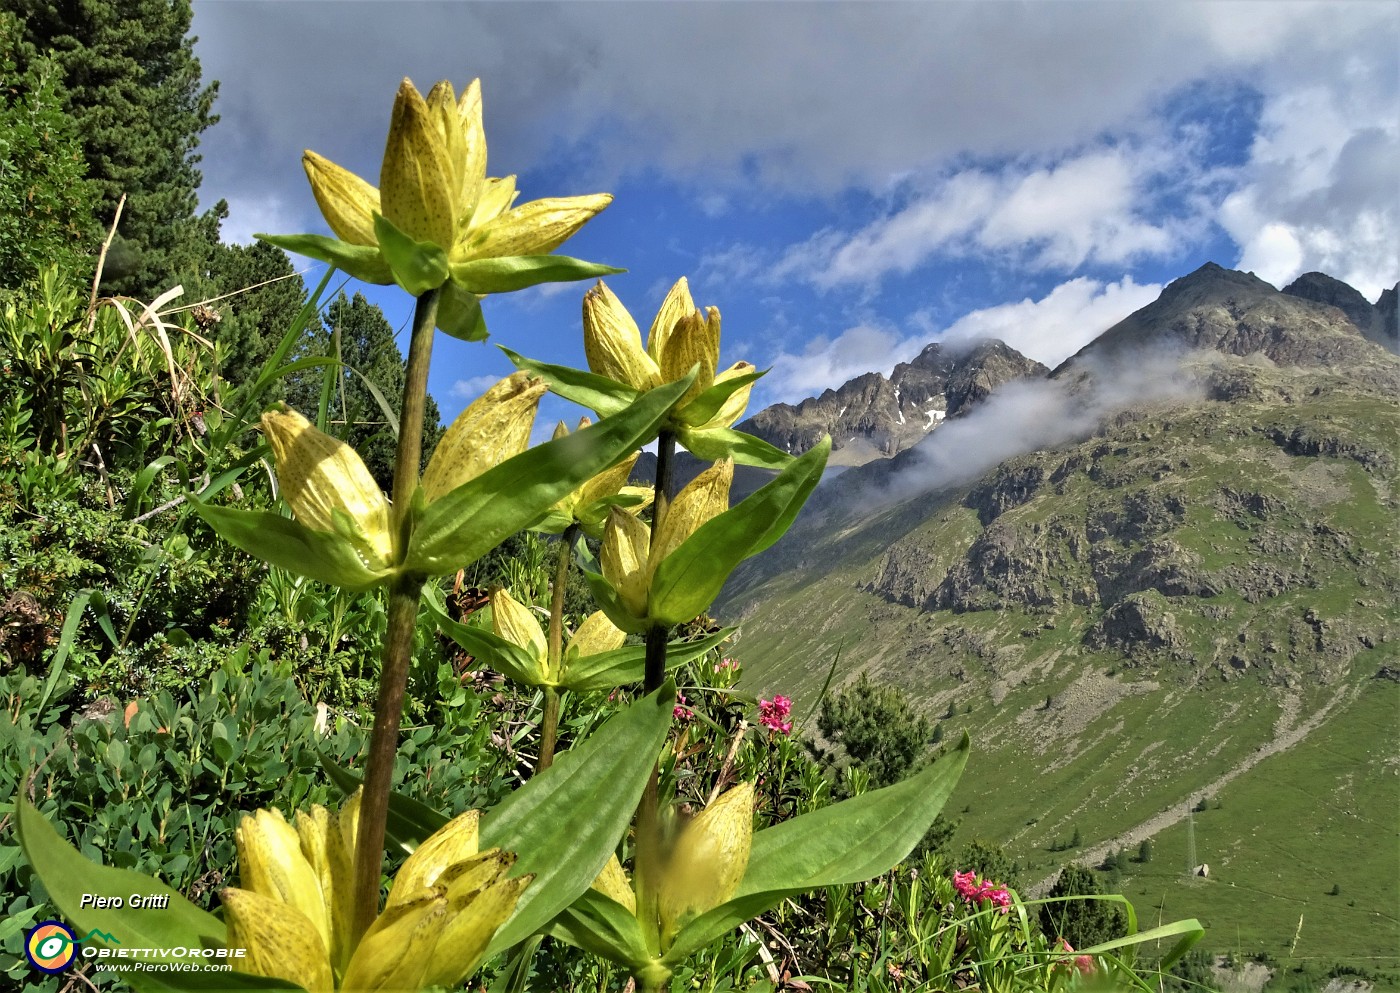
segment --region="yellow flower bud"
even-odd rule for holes
[[[648,554],[650,539],[650,528],[632,514],[615,507],[610,510],[600,550],[600,564],[604,579],[617,591],[625,608],[635,617],[642,618],[646,617],[649,587]]]
[[[590,887],[598,891],[635,914],[636,908],[635,895],[632,884],[614,853]]]
[[[721,333],[721,315],[716,307],[696,308],[684,277],[672,286],[651,326],[644,350],[637,326],[619,300],[600,281],[584,298],[585,353],[592,372],[644,391],[680,379],[696,367],[696,378],[679,402],[671,423],[685,432],[732,426],[743,413],[749,398],[750,386],[739,387],[703,424],[695,423],[702,415],[695,411],[688,419],[685,409],[712,385],[754,372],[753,365],[739,362],[717,376]]]
[[[663,948],[668,946],[685,922],[724,903],[734,895],[747,869],[753,833],[753,784],[743,783],[722,795],[683,828],[659,884],[658,903]]]
[[[438,82],[425,99],[407,78],[397,90],[378,188],[311,151],[304,153],[303,164],[319,207],[336,237],[353,245],[380,248],[372,216],[377,212],[410,238],[440,246],[450,264],[497,257],[545,254],[553,251],[612,201],[609,194],[544,199],[513,207],[517,194],[514,177],[488,178],[480,83],[475,79],[457,100],[450,82]],[[373,260],[363,261],[355,275],[380,284],[394,281],[381,250]],[[356,261],[340,262],[355,269]]]
[[[566,645],[564,653],[566,658],[580,658],[612,651],[622,647],[626,637],[625,632],[615,626],[601,610],[592,614],[582,623]]]
[[[463,411],[446,431],[436,447],[422,480],[425,498],[430,501],[439,498],[527,448],[539,400],[547,390],[547,384],[522,372],[516,372],[495,384]]]
[[[676,494],[664,516],[659,534],[650,556],[648,575],[653,574],[660,563],[695,532],[702,525],[728,509],[734,466],[733,460],[727,458],[712,464]]]
[[[491,598],[493,631],[499,636],[524,649],[539,665],[542,671],[547,657],[548,647],[545,634],[530,608],[516,601],[505,589],[494,591]]]
[[[356,548],[368,567],[379,569],[390,567],[396,562],[388,502],[354,448],[316,429],[306,418],[288,407],[263,413],[260,424],[274,456],[282,496],[299,521],[314,530],[337,532],[335,512],[343,513],[353,528]]]
[[[583,298],[584,347],[589,368],[595,373],[628,385],[638,390],[648,390],[662,384],[659,366],[642,347],[639,329],[619,300],[600,280]]]
[[[286,980],[300,985],[312,993],[333,993],[335,986],[331,965],[324,945],[312,924],[297,910],[275,898],[260,893],[234,888],[221,890],[227,934],[227,947],[245,949],[245,955],[238,960],[238,969],[255,975]]]
[[[392,907],[419,897],[424,890],[434,886],[445,870],[477,855],[479,811],[470,810],[455,818],[424,840],[406,860],[396,876],[385,907]]]
[[[679,403],[682,407],[713,384],[719,356],[720,334],[720,321],[718,309],[712,307],[702,314],[698,309],[676,321],[662,355],[661,370],[663,381],[671,382],[681,378],[694,366],[698,366],[696,379]]]
[[[746,410],[753,384],[751,383],[741,387],[729,396],[714,416],[703,424],[698,426],[700,430],[730,427],[740,419]],[[715,377],[714,384],[719,384],[741,376],[752,374],[756,367],[751,363],[740,361]]]

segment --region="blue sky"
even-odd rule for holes
[[[1024,3],[274,3],[207,0],[195,6],[194,32],[206,79],[220,80],[219,122],[202,140],[203,203],[230,202],[225,238],[324,230],[299,164],[308,147],[376,182],[393,93],[405,74],[426,91],[436,79],[482,80],[491,175],[518,174],[522,200],[608,191],[617,199],[563,250],[630,270],[607,281],[644,329],[674,279],[687,276],[698,304],[719,306],[724,320],[724,365],[742,358],[771,370],[749,408],[810,396],[869,370],[887,371],[930,341],[993,335],[1052,366],[1205,261],[1251,270],[1279,287],[1305,271],[1324,270],[1374,297],[1400,277],[1400,5],[1388,2]],[[487,298],[492,341],[541,359],[582,365],[580,302],[586,283]],[[493,345],[469,345],[438,336],[430,386],[448,418],[510,366]],[[412,308],[401,294],[351,283],[379,303],[398,328]],[[550,398],[539,428],[577,412]]]

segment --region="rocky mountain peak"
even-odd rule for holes
[[[1321,280],[1303,278],[1302,294],[1282,292],[1253,274],[1231,270],[1210,262],[1167,286],[1158,299],[1125,318],[1060,365],[1051,375],[1058,378],[1070,367],[1082,368],[1086,359],[1115,360],[1143,349],[1207,349],[1238,356],[1261,355],[1282,366],[1363,368],[1375,360],[1376,353],[1355,321],[1330,299],[1361,299],[1354,289],[1319,273]],[[1315,299],[1316,294],[1330,297],[1326,302]]]
[[[1398,344],[1395,316],[1396,289],[1385,290],[1375,304],[1370,303],[1360,292],[1344,282],[1320,272],[1309,272],[1301,276],[1282,290],[1284,294],[1335,307],[1343,312],[1364,336],[1396,352]]]
[[[894,455],[913,446],[950,417],[957,416],[1009,380],[1046,374],[1047,368],[997,340],[985,340],[967,348],[954,348],[941,343],[931,343],[910,361],[897,365],[888,378],[877,372],[866,373],[795,405],[781,403],[770,406],[738,425],[738,429],[756,435],[786,451],[800,454],[828,433],[833,437],[833,465],[857,465]]]

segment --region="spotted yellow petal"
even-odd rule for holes
[[[426,984],[424,979],[449,913],[447,898],[439,889],[425,891],[422,897],[386,907],[360,941],[341,980],[340,988],[344,991],[398,993],[421,990]]]
[[[632,883],[628,878],[617,857],[614,853],[592,884],[591,888],[598,891],[635,914],[636,908],[635,894]]]
[[[297,519],[312,530],[336,531],[333,511],[342,511],[357,529],[363,545],[361,552],[373,568],[395,564],[388,502],[359,455],[349,445],[316,429],[305,417],[286,407],[262,414],[261,427],[274,455],[281,494]]]
[[[353,912],[353,857],[346,847],[337,817],[323,806],[314,805],[309,812],[298,811],[295,818],[303,856],[311,867],[318,881],[329,927],[328,949],[333,967],[342,971],[349,958]]]
[[[718,309],[712,307],[703,313],[697,310],[679,319],[674,326],[662,355],[660,371],[663,381],[672,382],[685,376],[693,366],[698,366],[697,377],[680,401],[681,407],[713,384],[718,363],[720,340],[720,321]]]
[[[489,258],[510,256],[548,254],[574,234],[586,223],[610,204],[613,198],[609,193],[565,198],[549,198],[532,201],[504,212],[489,222],[481,238],[473,240],[464,253],[454,256],[453,261],[465,261],[472,258]]]
[[[479,811],[470,810],[453,819],[422,842],[406,860],[396,876],[386,906],[392,907],[420,896],[424,890],[435,885],[443,872],[453,865],[477,855]]]
[[[753,833],[753,784],[743,783],[722,795],[682,829],[659,885],[658,900],[663,945],[667,945],[687,919],[720,905],[733,896],[747,869]]]
[[[300,913],[310,922],[325,949],[331,946],[330,921],[317,873],[304,855],[297,830],[286,822],[280,811],[263,809],[242,817],[234,831],[239,860],[240,881],[243,889],[286,904]]]
[[[220,892],[227,929],[226,944],[229,949],[244,949],[244,955],[234,960],[238,971],[293,982],[313,993],[332,993],[335,987],[331,965],[324,945],[315,927],[295,908],[263,894],[236,888],[227,888]]]
[[[424,979],[424,984],[456,989],[477,968],[496,930],[510,917],[521,894],[533,880],[532,874],[512,879],[499,878],[468,897],[454,901],[456,911],[450,913]]]
[[[512,597],[506,590],[502,589],[492,593],[491,599],[493,632],[523,649],[541,664],[547,655],[547,644],[545,635],[532,610]]]
[[[596,611],[588,616],[569,640],[565,649],[565,657],[584,657],[616,650],[624,644],[626,636],[624,632],[613,624],[602,611]]]
[[[380,197],[383,216],[405,234],[419,242],[430,242],[448,250],[456,238],[457,206],[453,191],[453,177],[443,137],[423,97],[408,79],[403,79],[396,97],[380,177]]]
[[[540,399],[547,390],[547,384],[522,372],[516,372],[497,383],[471,404],[457,417],[438,443],[422,479],[424,494],[429,501],[435,500],[509,458],[522,452],[527,446]]]
[[[695,532],[703,524],[728,509],[729,493],[733,478],[734,460],[726,458],[714,463],[683,488],[672,500],[663,519],[655,546],[651,550],[648,565],[648,575],[654,572],[662,560]]]
[[[659,366],[675,325],[681,318],[691,314],[697,309],[689,290],[688,281],[682,276],[669,290],[650,329],[647,341],[647,352]]]
[[[647,614],[648,588],[647,559],[650,540],[650,527],[631,514],[614,506],[610,511],[600,550],[600,566],[605,579],[618,593],[626,609],[635,617],[644,618]]]
[[[356,245],[371,246],[377,243],[373,222],[373,214],[380,211],[380,199],[378,190],[360,177],[314,152],[306,150],[303,156],[303,165],[317,203],[328,225],[338,238]]]

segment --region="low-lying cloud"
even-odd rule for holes
[[[1088,437],[1107,417],[1130,406],[1198,397],[1202,391],[1182,365],[1186,353],[1168,350],[1148,350],[1114,359],[1110,365],[1090,360],[1061,378],[1013,381],[1002,386],[988,399],[965,416],[946,421],[915,448],[901,457],[902,467],[873,490],[862,491],[860,498],[862,504],[899,502],[926,492],[969,483],[1009,458]],[[1083,379],[1075,374],[1081,371],[1089,374]]]

